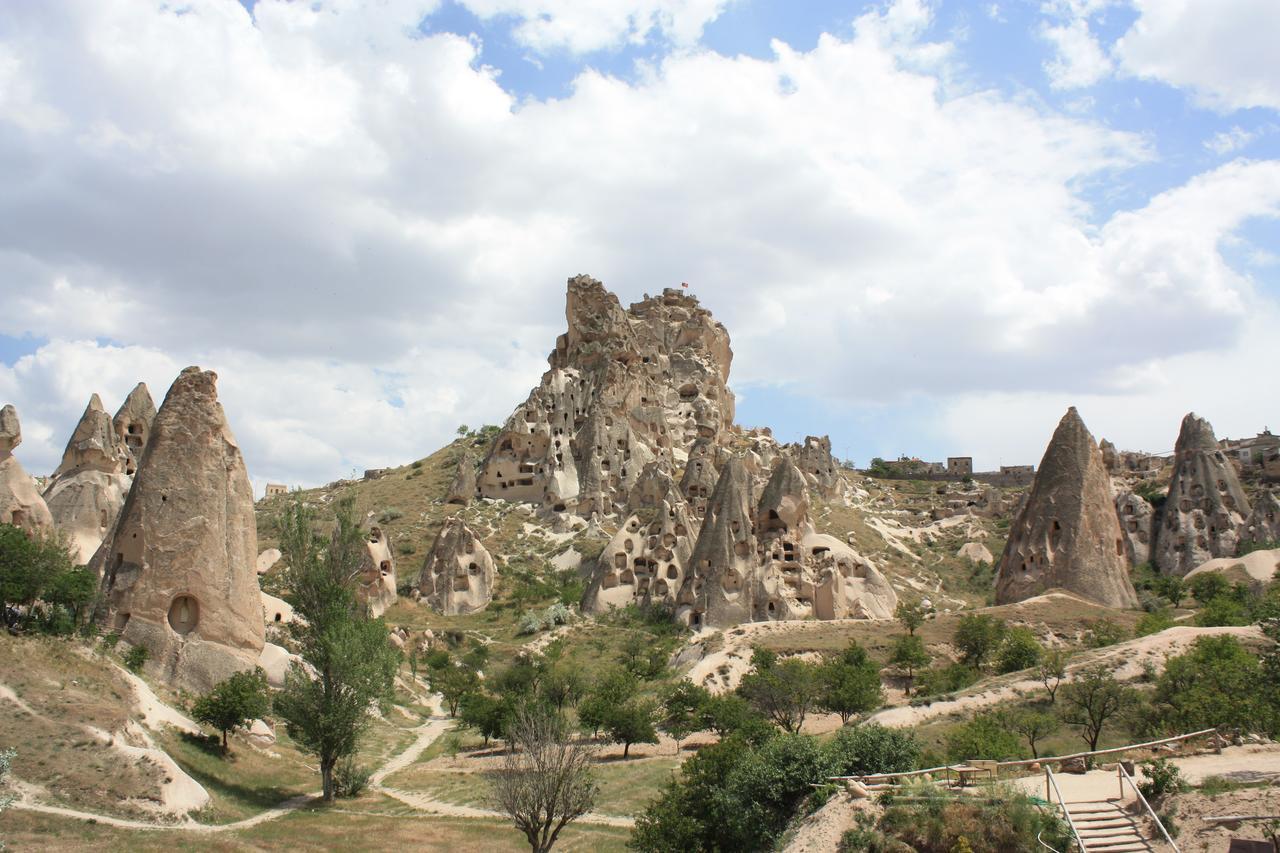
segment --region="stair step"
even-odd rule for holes
[[[1126,828],[1122,830],[1106,830],[1091,832],[1079,831],[1079,835],[1084,839],[1097,840],[1121,838],[1127,838],[1142,837],[1132,828]]]

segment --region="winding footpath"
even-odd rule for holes
[[[424,793],[388,787],[382,783],[391,775],[412,765],[434,742],[448,731],[451,721],[441,706],[441,696],[431,695],[431,714],[427,721],[415,729],[416,737],[407,747],[389,758],[370,777],[369,789],[382,793],[415,810],[448,817],[494,819],[506,820],[506,816],[496,811],[440,801]],[[276,819],[317,801],[321,795],[319,791],[295,796],[254,816],[225,824],[201,824],[189,818],[179,823],[164,824],[128,819],[34,802],[29,791],[23,791],[21,796],[11,804],[11,808],[75,819],[81,819],[121,829],[148,831],[178,831],[205,834],[233,832],[250,828]],[[589,813],[578,819],[579,823],[631,828],[635,820],[629,817]]]

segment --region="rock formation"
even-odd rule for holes
[[[469,448],[464,448],[457,464],[455,475],[446,494],[446,503],[460,504],[466,507],[475,497],[477,492],[476,459]]]
[[[1211,425],[1205,420],[1191,413],[1184,417],[1175,447],[1174,468],[1167,499],[1161,509],[1153,550],[1153,560],[1161,573],[1182,576],[1210,558],[1235,556],[1251,508],[1232,464],[1220,449]]]
[[[978,564],[993,565],[995,561],[993,556],[988,548],[983,544],[979,542],[966,542],[957,550],[956,555],[958,558],[965,559],[974,564]]]
[[[1112,498],[1110,480],[1103,463],[1101,451],[1073,406],[1062,418],[1046,450],[1025,504],[1014,521],[996,573],[996,600],[999,605],[1019,601],[1058,587],[1110,607],[1136,607],[1138,602],[1129,578],[1124,541]]]
[[[665,463],[655,461],[645,468],[630,495],[626,520],[601,553],[596,572],[584,598],[583,610],[599,613],[633,604],[647,605],[664,604],[674,606],[691,556],[699,527]]]
[[[808,485],[820,496],[830,499],[840,496],[848,487],[848,483],[831,452],[831,443],[828,436],[806,436],[803,444],[790,446],[787,449],[797,467],[801,470]]]
[[[152,424],[156,416],[155,406],[146,384],[139,382],[130,393],[112,420],[114,430],[127,449],[129,456],[125,472],[131,475],[135,472],[149,439]]]
[[[1125,553],[1131,565],[1139,565],[1150,561],[1151,540],[1154,530],[1154,509],[1150,503],[1141,496],[1130,492],[1116,496],[1115,505],[1125,542]]]
[[[691,448],[680,484],[680,489],[695,517],[702,518],[705,513],[708,501],[716,486],[719,476],[716,460],[717,454],[714,446],[710,439],[698,439]]]
[[[264,644],[263,612],[255,565],[257,545],[253,495],[242,456],[216,395],[216,375],[190,366],[173,383],[154,421],[132,487],[114,530],[92,562],[101,571],[104,605],[109,623],[128,643],[148,649],[150,670],[177,687],[203,692],[235,672],[256,665]]]
[[[674,288],[623,309],[617,299],[594,278],[579,276],[568,280],[567,332],[558,339],[541,383],[507,421],[485,459],[478,480],[482,496],[537,503],[550,510],[608,515],[624,509],[628,492],[646,464],[662,458],[676,467],[684,463],[697,438],[716,440],[733,422],[734,400],[727,386],[731,354],[727,333],[694,298]]]
[[[43,495],[57,529],[67,536],[74,561],[83,565],[90,560],[114,526],[131,485],[131,478],[125,471],[132,458],[124,443],[116,434],[113,424],[98,395],[93,394],[67,445],[64,454]]]
[[[1256,543],[1280,542],[1280,500],[1274,492],[1264,491],[1255,497],[1251,513],[1245,524],[1242,541]]]
[[[1122,468],[1120,455],[1115,445],[1105,438],[1100,441],[1099,446],[1104,465],[1109,474],[1117,473]]]
[[[817,533],[809,516],[809,477],[786,457],[779,459],[763,491],[755,513],[754,528],[760,565],[755,606],[757,619],[838,618],[891,618],[898,599],[887,579],[870,562],[838,538]]]
[[[446,520],[424,563],[417,584],[420,593],[434,609],[446,615],[466,614],[483,610],[491,601],[496,572],[495,564],[490,554],[472,530],[464,524],[460,517],[455,516]]]
[[[371,616],[378,618],[397,600],[397,584],[394,560],[388,539],[378,525],[372,524],[365,528],[365,550],[357,578],[357,594],[367,607]]]
[[[686,573],[677,597],[677,619],[694,628],[728,626],[752,620],[755,613],[753,581],[756,576],[756,544],[754,532],[754,498],[751,479],[741,457],[731,457],[723,467],[715,488],[707,504],[699,535],[690,559],[691,567]]]
[[[29,534],[47,534],[53,531],[53,520],[49,509],[39,492],[35,482],[26,472],[13,454],[13,450],[21,443],[21,428],[17,413],[12,405],[5,405],[0,411],[0,523],[13,525],[22,528]]]

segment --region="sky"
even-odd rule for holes
[[[722,0],[8,0],[0,20],[0,399],[19,408],[25,441],[16,454],[33,474],[51,471],[92,392],[113,410],[140,379],[159,400],[186,364],[218,371],[220,395],[258,491],[266,481],[308,486],[425,456],[448,441],[459,424],[501,423],[537,383],[564,322],[565,279],[583,272],[599,278],[626,304],[684,281],[731,333],[739,421],[789,440],[828,433],[840,458],[973,456],[978,469],[1037,462],[1060,415],[1074,404],[1093,432],[1125,449],[1171,450],[1182,415],[1194,409],[1228,437],[1280,427],[1280,62],[1280,4],[1272,0],[1042,0],[853,2]]]

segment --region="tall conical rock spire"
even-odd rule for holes
[[[1012,525],[996,576],[996,601],[1000,604],[1019,601],[1058,587],[1106,606],[1136,608],[1138,601],[1129,579],[1125,545],[1101,451],[1073,406],[1062,418],[1046,450],[1025,503]]]
[[[126,466],[126,473],[133,474],[149,439],[152,424],[157,414],[153,400],[145,383],[139,382],[130,393],[113,418],[113,426],[117,434],[128,450],[130,459]]]
[[[66,535],[73,550],[73,559],[78,563],[88,563],[105,538],[114,527],[131,485],[131,478],[125,473],[132,458],[124,443],[116,433],[112,420],[97,394],[93,394],[67,445],[62,458],[43,495],[58,530]]]
[[[1186,574],[1204,561],[1214,558],[1235,556],[1251,509],[1234,467],[1221,450],[1210,423],[1190,412],[1184,417],[1175,448],[1174,468],[1167,499],[1161,508],[1156,530],[1153,559],[1160,572],[1180,576]]]
[[[93,561],[103,574],[102,589],[110,623],[131,644],[149,649],[148,669],[175,686],[198,691],[207,690],[233,673],[256,665],[264,643],[264,620],[255,565],[257,546],[253,496],[243,457],[216,396],[216,374],[189,366],[176,378],[155,418],[132,488],[113,533]]]

